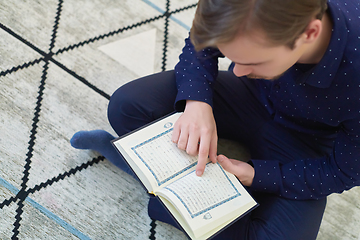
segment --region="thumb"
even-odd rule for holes
[[[223,155],[219,155],[218,157],[217,155],[217,160],[224,169],[225,170],[228,172],[233,174],[232,169],[232,165],[233,165],[231,161],[227,157]]]

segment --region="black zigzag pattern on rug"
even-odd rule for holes
[[[161,68],[164,72],[166,68],[168,45],[169,23],[170,17],[174,14],[196,7],[197,3],[185,7],[170,11],[170,0],[166,0],[165,12],[157,16],[133,24],[108,33],[91,38],[87,40],[60,49],[54,53],[53,51],[56,41],[58,26],[61,19],[63,0],[59,0],[56,11],[56,15],[52,31],[51,40],[49,46],[48,52],[43,51],[27,40],[13,31],[8,27],[0,23],[0,28],[41,55],[41,57],[25,63],[0,72],[0,78],[13,73],[41,63],[43,63],[43,69],[38,90],[38,94],[32,122],[32,128],[30,133],[22,180],[21,188],[16,195],[5,200],[0,204],[0,209],[13,203],[17,204],[13,233],[10,239],[18,239],[19,230],[21,225],[24,203],[25,199],[31,194],[55,183],[60,181],[85,169],[105,159],[102,155],[70,170],[31,188],[27,188],[31,166],[31,162],[33,154],[38,125],[43,98],[43,94],[46,87],[47,73],[50,62],[55,64],[65,71],[102,96],[109,100],[111,96],[92,84],[84,78],[52,57],[86,45],[124,32],[149,23],[165,18],[163,46],[162,53],[162,64]],[[149,239],[156,239],[156,225],[155,220],[152,220],[150,227]]]

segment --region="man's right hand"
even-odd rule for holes
[[[172,137],[172,141],[177,144],[178,148],[186,151],[190,155],[194,156],[198,155],[198,163],[196,169],[196,173],[199,177],[202,175],[209,157],[212,162],[216,164],[217,154],[217,141],[218,139],[216,127],[211,105],[199,101],[187,100],[185,110],[175,124]]]

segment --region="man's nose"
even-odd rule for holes
[[[235,64],[234,68],[233,69],[233,73],[238,77],[239,77],[251,74],[252,72],[252,68],[248,66],[242,66],[238,64]]]

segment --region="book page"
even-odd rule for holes
[[[188,234],[194,238],[205,239],[211,236],[231,222],[235,219],[241,216],[257,205],[257,204],[241,184],[237,178],[223,169],[220,164],[207,163],[204,174],[200,177],[196,176],[195,170],[189,172],[175,181],[169,184],[156,192],[173,215],[182,225]]]
[[[177,148],[176,144],[171,141],[172,134],[173,128],[171,128],[131,148],[133,152],[137,155],[146,166],[156,180],[158,186],[162,185],[185,171],[196,165],[197,157],[193,157],[189,155],[184,151]]]
[[[175,113],[129,134],[113,141],[114,146],[116,147],[150,193],[155,192],[158,188],[163,186],[174,180],[182,174],[184,174],[196,167],[197,157],[190,156],[184,151],[177,148],[176,144],[171,141],[173,131],[173,127],[176,121],[182,113]]]
[[[192,172],[163,188],[171,192],[180,200],[190,217],[194,218],[210,210],[220,206],[233,199],[242,196],[238,190],[230,180],[220,165],[208,163],[205,171],[202,177],[196,176],[195,172]]]

